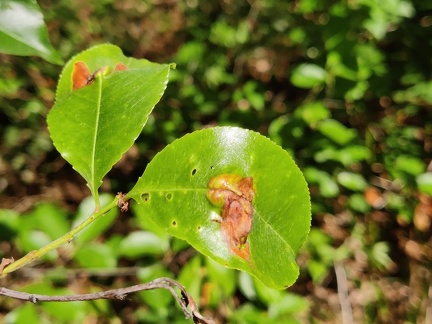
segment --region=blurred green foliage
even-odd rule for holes
[[[59,293],[78,285],[90,291],[166,276],[179,279],[197,299],[204,314],[220,322],[238,323],[338,321],[341,315],[338,287],[345,283],[335,276],[333,264],[343,262],[354,319],[359,322],[427,321],[426,310],[431,279],[432,187],[432,135],[431,56],[432,4],[421,0],[295,1],[166,1],[116,0],[96,1],[40,0],[52,43],[64,59],[96,43],[111,42],[121,47],[128,56],[143,57],[160,62],[177,62],[176,67],[162,101],[155,110],[135,147],[110,173],[110,183],[102,189],[112,193],[129,190],[148,162],[160,148],[186,133],[210,125],[238,125],[267,135],[294,156],[304,172],[312,194],[313,228],[299,260],[303,270],[297,283],[286,292],[268,291],[247,275],[223,268],[196,254],[182,242],[168,237],[133,208],[129,218],[114,217],[85,239],[78,237],[75,247],[67,246],[46,257],[41,265],[60,268],[86,268],[89,274],[82,279],[76,275],[39,273],[44,279],[36,284],[36,275],[30,267],[7,280],[9,287],[41,293]],[[45,127],[45,117],[53,102],[55,87],[60,68],[38,59],[0,55],[0,199],[1,256],[20,255],[64,232],[73,221],[74,211],[88,192],[54,150]],[[69,314],[68,320],[78,322],[91,318],[108,319],[120,318],[131,322],[156,323],[184,321],[182,314],[165,292],[146,292],[133,297],[128,303],[103,301],[65,305],[30,305],[1,300],[0,307],[7,323],[37,320],[65,322],[64,314]],[[93,267],[102,268],[107,272],[137,265],[141,270],[131,275],[104,276]],[[62,207],[36,201],[58,201]],[[72,252],[81,245],[86,248],[78,253]],[[95,257],[87,264],[88,255]]]

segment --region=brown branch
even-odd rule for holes
[[[89,294],[68,295],[66,296],[62,295],[52,296],[26,293],[0,287],[0,295],[31,302],[33,303],[42,302],[60,302],[81,301],[85,301],[101,299],[117,299],[121,300],[125,299],[128,294],[140,291],[158,289],[167,289],[177,301],[185,314],[186,318],[193,318],[194,323],[214,324],[213,320],[204,318],[199,312],[196,303],[183,286],[176,281],[168,278],[159,278],[150,282],[136,285],[124,288],[108,290],[106,291]],[[181,291],[181,296],[177,293],[176,288]]]

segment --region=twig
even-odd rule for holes
[[[345,324],[349,324],[354,323],[353,320],[352,310],[351,305],[349,299],[348,291],[346,274],[344,268],[340,262],[335,262],[334,264],[337,283],[338,289],[338,294],[341,306],[342,316],[342,322]]]
[[[68,295],[66,296],[62,295],[52,296],[26,293],[0,287],[0,295],[7,296],[13,298],[33,302],[31,303],[44,302],[60,302],[83,301],[102,299],[115,299],[122,300],[126,298],[127,294],[140,291],[158,289],[167,289],[177,301],[185,314],[186,318],[192,318],[195,323],[214,324],[213,320],[203,317],[199,312],[196,303],[183,286],[176,281],[168,278],[159,278],[150,282],[136,285],[125,288],[115,289],[89,294]],[[181,293],[180,297],[175,288],[179,289]]]
[[[425,323],[431,323],[432,321],[432,285],[430,285],[428,291],[428,296],[426,300],[427,300],[425,316]]]
[[[29,278],[38,279],[55,275],[56,277],[73,279],[77,277],[89,277],[93,276],[102,277],[110,277],[127,276],[136,275],[141,268],[137,266],[132,266],[130,267],[106,268],[84,268],[69,269],[61,268],[63,269],[55,268],[51,269],[43,268],[37,268],[31,267],[27,268],[23,268],[19,271],[20,276]]]

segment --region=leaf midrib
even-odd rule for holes
[[[98,138],[99,128],[99,122],[101,109],[102,87],[102,79],[100,76],[97,83],[99,87],[98,91],[98,95],[96,109],[96,113],[95,130],[93,140],[92,150],[91,157],[91,190],[94,196],[95,193],[96,195],[95,173],[96,175],[95,169],[96,171],[96,151]]]

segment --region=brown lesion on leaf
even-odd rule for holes
[[[221,224],[221,231],[227,242],[232,253],[244,259],[249,261],[250,257],[250,252],[249,243],[247,239],[251,229],[252,225],[253,207],[252,203],[256,193],[254,187],[252,177],[244,177],[234,174],[222,174],[211,179],[208,184],[209,189],[207,193],[207,197],[214,206],[221,207],[221,219],[217,221]]]
[[[86,64],[82,61],[74,62],[74,68],[72,74],[72,89],[75,90],[82,88],[93,83],[95,79],[97,74],[106,74],[109,68],[110,67],[106,66],[97,69],[97,70],[91,74]],[[114,71],[123,71],[127,69],[127,66],[122,63],[119,63],[115,66]]]

